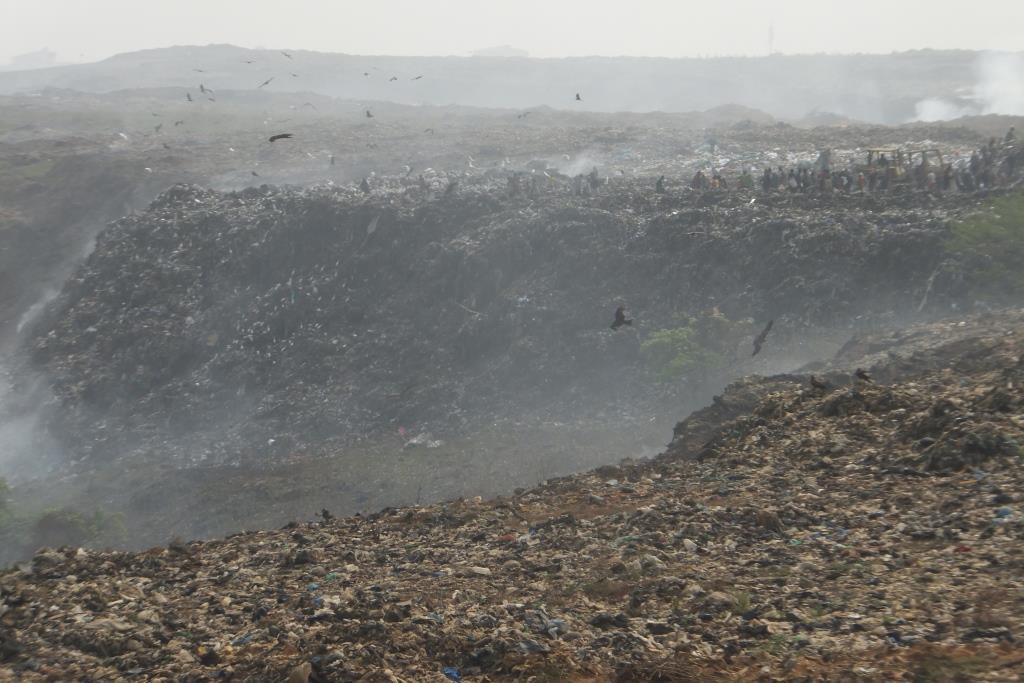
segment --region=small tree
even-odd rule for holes
[[[968,270],[966,276],[972,290],[976,294],[991,296],[1001,300],[1020,301],[1024,296],[1024,242],[1024,192],[996,199],[990,210],[967,218],[953,225],[945,246],[947,251],[959,257]]]
[[[749,321],[733,322],[715,310],[697,317],[686,319],[682,326],[655,331],[640,347],[650,366],[661,381],[674,381],[683,377],[696,375],[699,380],[706,379],[709,373],[724,367],[733,360],[738,342],[750,334],[752,327]]]
[[[661,381],[673,381],[690,374],[697,370],[704,370],[721,365],[722,358],[718,354],[702,346],[697,340],[697,333],[690,324],[686,326],[655,331],[641,346],[650,366]]]
[[[114,542],[122,539],[124,535],[124,526],[120,514],[109,514],[97,509],[90,515],[84,515],[70,508],[46,510],[32,525],[31,534],[31,543],[34,548],[42,547],[79,546],[87,543]]]

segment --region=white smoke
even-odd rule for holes
[[[971,105],[964,105],[942,98],[928,98],[915,103],[915,114],[912,121],[933,122],[950,120],[977,113],[977,109]]]
[[[976,82],[969,97],[954,99],[939,97],[927,98],[916,103],[914,117],[910,120],[927,122],[951,120],[965,116],[984,114],[1024,115],[1024,53],[988,52],[981,54],[975,64]]]
[[[975,96],[982,105],[981,114],[1024,115],[1024,53],[996,53],[983,53],[976,66],[979,76],[979,82],[975,90]]]
[[[559,159],[551,165],[561,173],[567,176],[573,177],[579,174],[585,174],[590,172],[594,168],[600,165],[596,152],[588,149],[567,159]]]
[[[24,328],[38,317],[48,303],[54,299],[59,293],[57,289],[48,287],[43,290],[42,296],[25,311],[20,317],[16,327],[16,333],[20,334]]]

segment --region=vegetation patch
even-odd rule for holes
[[[956,256],[964,265],[969,286],[973,294],[1002,301],[1019,301],[1024,295],[1024,268],[1020,267],[1024,260],[1024,193],[1018,193],[996,199],[989,210],[974,215],[954,224],[945,245],[947,251]]]
[[[684,319],[678,327],[657,330],[643,342],[641,348],[650,369],[660,381],[669,382],[685,378],[705,380],[735,360],[739,343],[751,335],[754,323],[749,320],[731,321],[716,310],[703,315]]]

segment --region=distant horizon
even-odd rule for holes
[[[497,46],[485,47],[463,54],[406,54],[362,53],[289,47],[249,46],[227,43],[187,44],[183,43],[149,47],[117,52],[94,59],[77,61],[61,59],[60,53],[52,50],[47,46],[14,56],[7,63],[0,63],[0,70],[18,70],[16,60],[47,52],[54,54],[53,63],[28,67],[23,70],[96,64],[121,56],[153,51],[181,49],[231,48],[239,50],[275,52],[285,51],[373,58],[430,59],[455,58],[557,60],[590,59],[639,59],[662,60],[709,60],[740,59],[751,60],[771,58],[814,57],[879,57],[927,52],[946,53],[971,53],[1024,54],[1024,49],[1013,50],[962,48],[914,48],[884,52],[818,52],[792,53],[777,51],[770,54],[719,54],[676,56],[618,54],[584,54],[559,56],[474,54],[499,47],[517,49],[516,46]]]
[[[881,55],[925,49],[1018,51],[1024,48],[1024,4],[998,0],[975,0],[966,10],[951,3],[936,3],[932,0],[861,0],[855,6],[841,7],[815,0],[783,0],[773,3],[744,0],[719,5],[683,0],[634,0],[627,5],[600,0],[489,0],[448,0],[433,5],[416,0],[380,0],[373,4],[339,0],[290,0],[286,7],[263,0],[178,0],[173,3],[152,3],[135,0],[13,0],[0,27],[0,65],[47,45],[63,63],[88,63],[157,46],[227,44],[242,46],[271,45],[322,52],[372,56],[463,56],[489,46],[513,46],[539,59],[596,56],[665,58],[670,59],[766,56],[775,53],[786,55]]]

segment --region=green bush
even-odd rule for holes
[[[715,310],[699,317],[686,319],[680,327],[657,330],[641,344],[641,348],[649,366],[659,379],[666,382],[696,375],[703,379],[711,372],[720,369],[734,359],[737,344],[751,333],[752,325],[751,321],[733,322]]]
[[[658,330],[642,343],[641,348],[647,358],[649,364],[661,380],[666,381],[675,380],[699,370],[715,367],[721,364],[721,357],[712,351],[701,346],[697,341],[697,333],[691,326]]]
[[[90,513],[82,513],[68,507],[48,509],[40,513],[29,512],[13,504],[10,487],[4,478],[0,478],[0,567],[30,557],[39,547],[81,546],[86,544],[96,546],[118,545],[126,539],[126,530],[121,513],[109,513],[97,508]]]
[[[68,508],[47,510],[34,521],[31,528],[31,544],[32,548],[45,547],[77,546],[102,541],[113,541],[123,536],[124,528],[120,515],[110,515],[98,509],[88,516]]]
[[[994,200],[991,210],[972,216],[953,225],[945,246],[947,251],[958,256],[968,269],[967,276],[969,284],[974,293],[1003,299],[1018,300],[1024,296],[1024,212],[1024,192]]]

